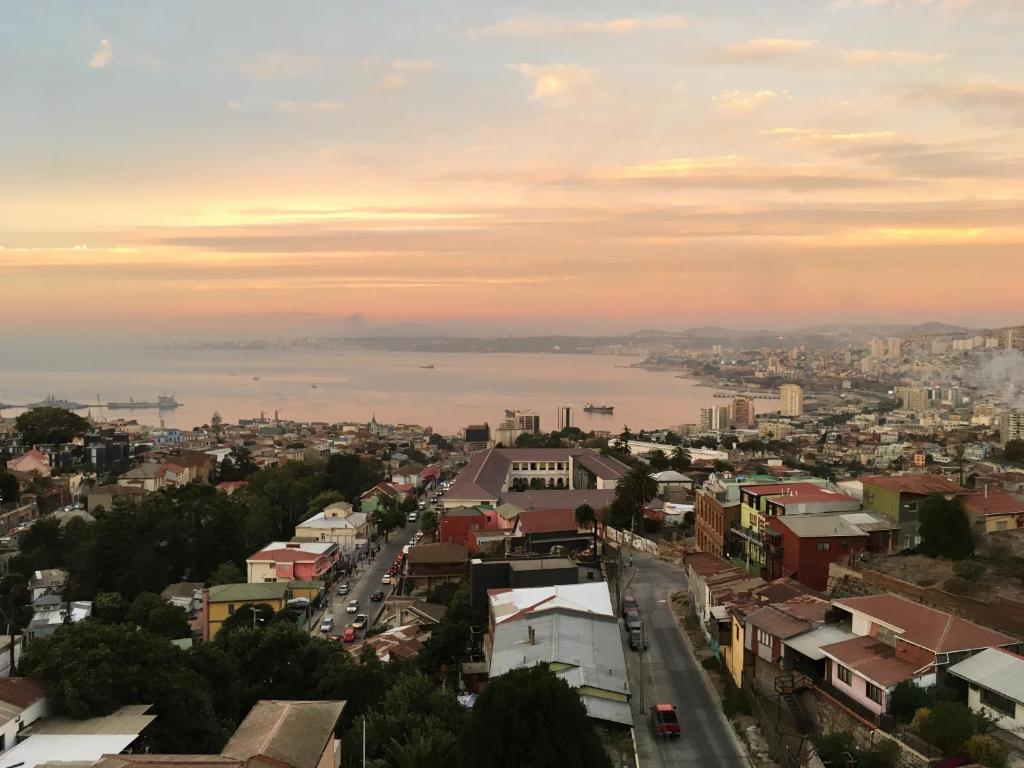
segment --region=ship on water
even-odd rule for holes
[[[64,399],[59,399],[52,395],[48,395],[43,401],[27,404],[25,408],[30,408],[50,407],[61,408],[67,410],[84,410],[91,406]]]
[[[588,402],[583,409],[586,412],[591,413],[612,414],[614,411],[614,406],[606,405],[597,405]]]
[[[434,364],[428,363],[426,364],[421,364],[418,368],[432,370],[435,368]]]
[[[156,401],[135,401],[132,399],[126,402],[108,402],[106,407],[110,409],[171,409],[179,407],[182,404],[177,401],[173,395],[159,395]]]

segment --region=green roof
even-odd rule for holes
[[[266,582],[264,583],[246,583],[228,584],[210,587],[208,593],[210,602],[237,602],[282,599],[287,595],[289,584],[282,582]]]

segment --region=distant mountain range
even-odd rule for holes
[[[706,326],[690,328],[675,332],[656,329],[642,329],[625,334],[627,338],[691,338],[729,340],[756,338],[796,338],[812,336],[836,336],[859,337],[876,335],[897,336],[907,336],[961,333],[972,330],[968,328],[935,321],[917,324],[837,324],[810,326],[791,329],[737,329],[718,326]]]

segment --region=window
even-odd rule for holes
[[[999,531],[1004,531],[1008,529],[1008,521],[1004,520],[1001,520],[996,522],[996,529]]]
[[[234,614],[235,612],[235,608],[234,604],[229,604],[228,607],[228,614],[229,616]]]
[[[912,512],[916,512],[918,509],[918,501],[908,501],[905,506],[906,511]]]
[[[881,688],[869,682],[866,685],[866,694],[869,699],[880,705],[884,704],[884,690]]]
[[[537,469],[537,463],[535,462],[531,462],[530,465],[530,470],[532,471],[536,471]]]
[[[773,639],[771,635],[767,632],[759,628],[757,632],[757,637],[759,645],[765,646],[771,648],[773,644]]]
[[[981,702],[986,706],[1010,717],[1015,717],[1016,705],[1014,701],[1000,694],[982,687],[980,697]]]
[[[852,674],[850,669],[841,665],[837,665],[837,676],[840,681],[847,685],[852,685]]]
[[[817,551],[830,551],[830,542],[819,542],[817,545]]]
[[[734,625],[735,633],[735,639],[738,640],[740,639],[740,627],[738,623]]]

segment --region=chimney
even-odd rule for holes
[[[528,640],[530,645],[536,645],[536,633],[534,627],[528,625]]]

